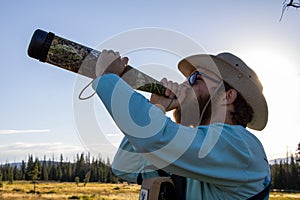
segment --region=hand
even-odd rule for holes
[[[123,72],[128,63],[128,58],[126,57],[121,57],[119,52],[115,52],[112,50],[103,50],[100,55],[97,61],[96,66],[96,75],[97,77],[103,75],[103,74],[112,73],[116,74],[120,76]]]
[[[166,88],[165,93],[164,95],[160,95],[154,94],[151,95],[150,102],[153,104],[159,104],[165,108],[165,111],[169,111],[179,107],[182,102],[186,99],[187,90],[189,86],[185,83],[179,84],[175,82],[169,81],[165,78],[164,77],[161,81],[162,85]],[[175,97],[176,95],[176,99]]]

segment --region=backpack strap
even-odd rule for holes
[[[175,197],[177,197],[173,200],[185,200],[186,198],[186,177],[178,176],[180,175],[173,174],[170,176],[170,174],[160,169],[157,171],[160,177],[170,177],[173,182],[174,183],[175,191]]]
[[[175,188],[176,199],[179,200],[185,200],[186,198],[186,177],[179,176],[174,174],[174,175],[171,176],[171,178],[173,181]]]
[[[263,190],[259,193],[247,199],[248,200],[262,200],[266,198],[268,196],[270,189],[271,182],[267,185],[268,186],[263,189],[265,190]]]

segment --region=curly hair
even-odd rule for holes
[[[247,102],[241,95],[238,91],[237,94],[237,96],[234,102],[233,101],[234,108],[234,112],[231,112],[232,118],[233,123],[240,125],[244,127],[247,127],[247,124],[251,121],[253,117],[253,113],[254,113],[252,108]],[[234,88],[229,85],[228,83],[224,82],[225,91],[227,91]]]

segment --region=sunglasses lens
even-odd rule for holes
[[[199,73],[197,71],[193,73],[193,75],[192,73],[188,79],[189,83],[191,86],[195,84],[197,77]]]

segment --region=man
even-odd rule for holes
[[[264,191],[260,199],[268,199],[268,190],[263,190],[269,186],[271,177],[268,162],[263,147],[257,138],[246,129],[246,127],[261,131],[267,124],[268,114],[267,104],[262,93],[262,86],[256,74],[239,58],[229,53],[223,53],[216,56],[210,55],[196,55],[185,58],[177,64],[179,69],[188,80],[181,84],[162,79],[162,84],[167,88],[164,95],[152,95],[149,101],[131,88],[119,77],[123,72],[128,62],[128,58],[120,58],[119,53],[111,51],[103,51],[97,62],[97,71],[99,76],[93,84],[94,88],[118,126],[125,136],[114,159],[113,166],[114,173],[122,178],[132,182],[138,182],[149,177],[159,176],[158,169],[162,169],[169,174],[173,174],[187,178],[183,190],[185,199],[247,199]],[[176,123],[169,118],[165,116],[165,112],[175,109],[174,116]]]

